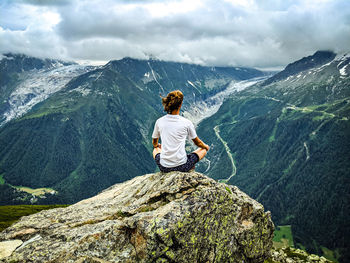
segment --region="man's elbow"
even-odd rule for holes
[[[191,140],[193,141],[195,145],[199,147],[199,146],[201,143],[201,141],[198,136],[195,138]]]
[[[158,144],[158,138],[152,138],[152,142],[153,146]]]

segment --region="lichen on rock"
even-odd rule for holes
[[[303,250],[290,247],[286,247],[286,248],[277,249],[273,249],[271,252],[271,257],[263,262],[266,263],[310,263],[308,262],[317,263],[331,263],[333,262],[329,260],[322,256],[314,255],[315,254],[310,254]]]
[[[217,182],[197,172],[186,173],[172,172],[167,174],[157,173],[136,177],[126,182],[112,186],[96,196],[79,202],[69,207],[49,210],[25,217],[7,229],[0,233],[0,241],[18,239],[24,242],[22,246],[18,248],[9,256],[2,259],[6,262],[262,262],[270,257],[274,227],[269,212],[264,212],[263,206],[242,192],[236,187]]]

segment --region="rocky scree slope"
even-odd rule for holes
[[[23,218],[0,234],[0,245],[10,241],[14,244],[11,255],[3,258],[4,262],[244,262],[262,262],[270,256],[274,226],[269,212],[264,212],[263,206],[242,192],[237,187],[219,183],[197,172],[187,173],[173,172],[167,174],[157,173],[136,177],[126,182],[112,186],[96,196],[79,202],[69,207],[45,211]]]

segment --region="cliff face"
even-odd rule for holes
[[[168,174],[157,173],[140,176],[121,184],[116,184],[94,197],[82,201],[66,208],[61,208],[45,211],[23,218],[0,234],[0,244],[12,245],[11,255],[3,258],[5,262],[196,262],[263,262],[270,254],[274,227],[269,212],[265,213],[263,206],[242,192],[237,187],[219,183],[199,173],[185,173],[173,172]]]

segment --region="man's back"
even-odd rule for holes
[[[185,148],[186,138],[193,139],[197,137],[197,135],[192,122],[185,118],[179,115],[175,115],[167,114],[157,120],[154,131],[152,137],[156,138],[160,136],[162,143],[162,151],[160,157],[160,163],[165,167],[174,167],[186,163],[187,159]]]

